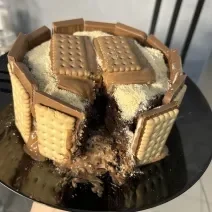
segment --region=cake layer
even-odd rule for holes
[[[154,71],[149,63],[142,53],[138,48],[133,40],[125,37],[115,36],[106,36],[104,37],[99,37],[94,40],[94,44],[98,55],[102,61],[103,77],[106,86],[113,84],[150,84],[155,81],[155,76]]]

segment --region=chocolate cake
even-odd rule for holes
[[[137,167],[163,159],[169,153],[165,144],[178,113],[180,105],[186,90],[185,80],[186,76],[182,70],[181,60],[176,50],[169,49],[164,45],[153,35],[148,36],[143,32],[120,23],[115,24],[87,21],[79,19],[65,21],[54,22],[52,32],[44,26],[29,34],[20,33],[17,39],[8,55],[8,67],[12,82],[15,119],[15,123],[25,143],[24,149],[33,159],[43,161],[50,159],[59,170],[64,173],[74,186],[81,182],[90,182],[93,186],[92,190],[101,196],[102,190],[100,176],[109,173],[114,183],[118,185],[123,184],[128,177],[132,176]]]

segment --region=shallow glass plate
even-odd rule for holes
[[[163,160],[140,168],[141,174],[128,180],[123,186],[119,187],[115,186],[111,181],[109,176],[104,176],[103,180],[105,189],[102,198],[91,192],[90,185],[81,185],[75,188],[67,184],[63,185],[63,176],[59,175],[50,161],[41,163],[33,161],[23,150],[23,141],[19,133],[14,124],[13,111],[12,105],[9,105],[0,112],[0,182],[19,194],[31,199],[53,207],[69,211],[135,211],[150,208],[164,203],[178,196],[190,188],[202,175],[210,163],[212,154],[212,114],[209,106],[202,94],[193,82],[188,79],[186,83],[188,87],[188,90],[181,106],[180,113],[167,142],[170,153],[170,155]],[[0,92],[0,99],[3,97]]]

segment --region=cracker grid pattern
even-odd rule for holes
[[[132,47],[134,45],[133,40],[125,37],[117,36],[102,36],[104,37],[99,37],[95,39],[94,44],[98,54],[103,58],[104,68],[103,66],[104,71],[110,72],[127,71],[137,71],[141,70],[140,64],[136,56],[131,49],[131,45]]]
[[[30,98],[28,94],[17,77],[13,74],[10,72],[11,81],[12,85],[14,107],[15,119],[15,123],[19,131],[22,136],[25,143],[27,143],[31,132],[31,128],[32,120],[30,106]]]
[[[52,38],[52,54],[53,72],[56,74],[67,75],[83,77],[83,76],[88,77],[89,75],[88,69],[88,65],[86,60],[86,56],[85,45],[83,36],[76,36],[60,34],[54,34]]]
[[[143,164],[149,163],[150,162],[155,158],[159,157],[164,147],[166,141],[168,137],[179,111],[178,109],[174,109],[154,117],[148,119],[144,121],[143,130],[143,132],[140,139],[140,144],[137,150],[137,152],[136,156],[137,156],[139,160],[141,160]],[[142,122],[144,118],[145,117],[141,117],[139,121]]]
[[[37,130],[38,142],[39,152],[44,156],[50,159],[59,163],[64,163],[68,160],[70,159],[70,152],[71,144],[73,140],[73,134],[76,120],[72,117],[55,110],[49,108],[45,106],[39,105],[41,104],[36,104],[35,106],[35,110],[37,125]]]

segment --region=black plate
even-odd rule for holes
[[[150,208],[164,203],[178,196],[190,188],[202,175],[210,163],[212,154],[212,114],[209,105],[199,90],[193,82],[187,79],[188,90],[182,104],[177,121],[169,137],[167,144],[170,151],[170,156],[159,162],[141,167],[142,174],[131,178],[120,189],[112,184],[109,176],[104,176],[103,180],[105,189],[102,199],[90,191],[90,185],[82,185],[75,189],[67,185],[62,185],[63,177],[56,172],[54,166],[49,162],[40,163],[34,161],[23,152],[23,142],[14,124],[13,118],[13,109],[11,105],[6,107],[0,114],[0,182],[19,194],[31,199],[53,207],[65,210],[72,211],[135,211]],[[0,102],[6,95],[0,92]]]

